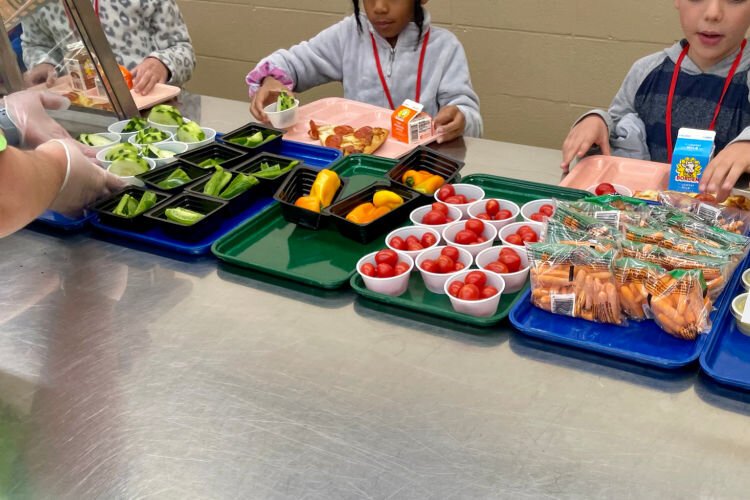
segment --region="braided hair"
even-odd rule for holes
[[[421,0],[413,0],[413,13],[414,21],[418,28],[419,32],[417,42],[417,46],[422,38],[423,30],[423,26],[425,15]],[[359,0],[352,0],[355,18],[359,31],[362,32],[363,30],[359,16],[360,10]]]

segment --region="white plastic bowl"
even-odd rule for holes
[[[414,265],[414,260],[410,257],[402,252],[397,252],[400,261],[403,261],[409,264],[409,269],[404,273],[400,275],[388,278],[377,278],[364,275],[360,270],[361,266],[365,263],[370,263],[376,266],[375,256],[378,252],[373,252],[364,256],[357,262],[356,269],[362,278],[367,289],[377,293],[392,296],[398,296],[404,293],[408,288],[409,279]]]
[[[493,226],[489,224],[484,224],[484,231],[482,231],[482,237],[488,240],[483,243],[475,243],[472,245],[461,245],[456,242],[456,234],[460,231],[466,230],[466,221],[462,220],[450,225],[443,230],[443,238],[446,244],[458,248],[462,248],[469,251],[472,257],[476,257],[481,251],[491,247],[494,242],[497,235],[497,229]]]
[[[386,245],[391,249],[409,255],[413,260],[421,253],[430,248],[434,248],[440,243],[441,237],[440,233],[431,227],[429,226],[409,226],[405,227],[399,228],[391,232],[386,236],[385,241]],[[436,241],[436,243],[422,250],[411,251],[405,250],[399,250],[390,245],[391,238],[398,236],[406,240],[407,236],[414,235],[421,241],[422,236],[427,233],[434,234]]]
[[[99,160],[100,165],[106,168],[113,162],[105,159],[106,154],[113,148],[117,146],[117,143],[104,149],[99,150],[96,155],[97,162]],[[137,144],[136,146],[139,150],[138,156],[141,156],[140,152],[140,148]]]
[[[500,239],[504,245],[519,248],[525,248],[525,245],[514,245],[505,239],[508,236],[517,232],[519,228],[525,225],[530,227],[537,235],[539,242],[541,240],[545,225],[541,223],[533,221],[526,221],[524,222],[517,222],[509,224],[502,228],[499,232]]]
[[[151,121],[149,118],[147,121],[149,126],[175,135],[180,125],[171,125],[161,124]],[[183,122],[190,122],[191,120],[187,118],[183,117]]]
[[[127,184],[133,185],[135,186],[144,187],[145,185],[142,180],[139,179],[135,176],[117,176]],[[152,159],[147,158],[143,158],[149,165],[149,171],[155,169],[155,164]],[[110,171],[111,164],[107,167],[107,171]],[[112,175],[117,175],[116,173]]]
[[[122,132],[123,128],[129,123],[130,119],[126,119],[113,123],[108,128],[108,132],[117,134],[121,137],[120,142],[129,142],[130,137],[134,136],[137,132]]]
[[[440,242],[443,242],[442,237],[442,231],[450,225],[461,219],[462,215],[460,209],[455,206],[448,205],[448,217],[453,219],[453,221],[439,225],[427,225],[422,223],[422,219],[428,212],[432,210],[431,205],[427,205],[418,208],[412,211],[410,215],[410,219],[412,223],[418,226],[422,226],[431,228],[437,231],[441,234]]]
[[[498,290],[497,294],[489,298],[472,301],[464,300],[454,297],[448,293],[449,286],[455,281],[464,281],[466,275],[473,270],[466,270],[458,273],[445,282],[444,287],[444,292],[448,295],[453,309],[457,312],[466,314],[476,317],[488,317],[494,315],[497,311],[501,297],[505,289],[505,283],[501,275],[490,272],[485,272],[487,279],[487,285],[493,286]]]
[[[540,207],[543,205],[548,204],[553,206],[556,211],[557,205],[556,200],[550,199],[541,199],[528,202],[521,207],[521,214],[524,220],[530,222],[538,222],[533,220],[529,217],[534,214],[538,212]]]
[[[452,185],[455,191],[456,195],[463,194],[468,199],[474,199],[477,201],[484,199],[485,193],[482,188],[469,184],[462,184],[461,183]],[[455,207],[460,209],[462,214],[462,219],[469,219],[468,208],[473,202],[470,203],[462,204],[446,204],[450,207]],[[438,198],[439,190],[434,193],[435,200],[445,203],[444,201]]]
[[[508,248],[515,252],[519,257],[521,261],[521,266],[518,271],[510,273],[494,273],[503,277],[505,284],[505,293],[513,293],[518,291],[523,288],[528,277],[530,268],[527,254],[525,250],[515,246],[509,245],[502,245],[489,248],[483,251],[475,258],[475,262],[478,268],[484,270],[489,273],[493,273],[484,268],[491,263],[499,260],[500,251],[504,248]]]
[[[452,273],[434,273],[425,271],[421,266],[424,261],[429,260],[436,260],[440,256],[442,251],[446,246],[443,245],[426,250],[420,253],[416,258],[415,262],[417,267],[428,290],[437,294],[445,294],[444,282],[458,273],[463,272],[463,270]],[[465,269],[469,269],[473,262],[473,257],[470,252],[462,248],[456,247],[459,253],[459,262],[463,263]]]
[[[737,296],[732,300],[731,307],[732,313],[735,319],[738,329],[744,334],[750,336],[750,323],[742,323],[742,316],[746,301],[747,301],[750,294],[744,293]]]
[[[206,136],[205,140],[194,142],[188,142],[178,141],[175,135],[173,140],[187,145],[187,152],[195,149],[206,145],[212,143],[215,139],[216,134],[216,130],[206,127],[201,127]]]
[[[169,133],[168,137],[164,140],[159,142],[154,143],[150,143],[158,147],[162,144],[169,142],[174,142],[174,135],[170,133]],[[137,142],[136,141],[136,136],[134,135],[128,139],[128,142],[137,146],[142,146],[145,145]]]
[[[750,291],[750,269],[748,269],[743,272],[741,276],[743,287],[744,287],[746,291]]]
[[[291,127],[296,123],[299,106],[299,100],[294,98],[294,105],[293,107],[283,111],[277,111],[277,102],[273,102],[264,108],[264,111],[268,117],[272,126],[279,129],[286,129]]]
[[[500,209],[510,210],[511,214],[511,217],[504,220],[489,220],[479,219],[492,225],[498,230],[507,225],[516,221],[517,217],[520,213],[520,209],[518,205],[508,200],[494,199],[499,202]],[[469,218],[477,218],[477,214],[486,213],[485,205],[491,199],[483,199],[471,204],[468,208],[468,212]]]
[[[97,151],[97,152],[103,149],[107,149],[119,143],[121,138],[119,134],[107,132],[101,132],[99,133],[89,134],[98,136],[103,137],[113,142],[100,146],[94,146],[84,145]]]
[[[173,152],[176,155],[186,152],[188,150],[188,146],[186,143],[174,141],[168,141],[158,144],[154,144],[154,146],[160,149]],[[176,156],[169,158],[149,158],[155,163],[156,167],[160,167],[176,160]]]
[[[628,197],[632,197],[633,193],[631,189],[626,186],[619,184],[611,183],[617,192],[617,194]],[[599,184],[594,185],[590,186],[585,190],[587,191],[595,195],[596,195],[596,189]]]

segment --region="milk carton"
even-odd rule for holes
[[[432,118],[427,114],[422,112],[423,105],[408,99],[393,112],[391,119],[391,137],[402,142],[409,144],[428,138],[432,136]]]
[[[699,182],[714,152],[715,131],[681,128],[679,131],[672,158],[669,183],[669,190],[691,193],[699,191]]]

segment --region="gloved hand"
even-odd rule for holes
[[[70,101],[65,97],[51,92],[32,90],[24,90],[5,96],[5,108],[9,118],[19,131],[22,144],[34,148],[52,139],[70,139],[71,137],[63,127],[47,114],[46,110],[66,110],[70,105]]]
[[[125,187],[125,181],[92,163],[77,147],[76,141],[72,139],[63,140],[55,139],[38,146],[37,150],[46,152],[64,161],[67,166],[67,172],[59,193],[49,208],[62,214],[74,217],[79,216],[83,209],[93,202]]]

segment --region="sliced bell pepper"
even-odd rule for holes
[[[167,208],[165,211],[165,216],[170,220],[177,223],[188,226],[196,223],[205,217],[205,215],[186,208],[177,207],[175,208]]]
[[[125,194],[120,200],[118,204],[112,213],[123,217],[131,217],[135,211],[138,205],[136,199],[129,194]]]
[[[203,193],[209,196],[218,197],[220,193],[232,178],[232,173],[224,170],[221,166],[217,166],[215,172],[204,186]]]
[[[336,173],[328,169],[323,169],[318,173],[310,191],[310,196],[317,198],[323,208],[327,207],[331,204],[336,193],[341,185],[341,181]]]
[[[226,199],[231,199],[246,191],[260,182],[255,177],[238,172],[229,184],[220,195],[221,198]]]
[[[430,172],[423,170],[418,171],[414,170],[409,170],[403,174],[402,178],[402,182],[407,186],[412,188],[420,184],[426,180],[432,175]]]
[[[299,197],[295,202],[295,206],[318,213],[320,213],[321,209],[321,202],[317,197],[310,195]]]
[[[191,181],[191,179],[183,169],[177,168],[165,179],[156,184],[163,189],[171,189],[175,187],[180,186]]]
[[[287,165],[283,167],[278,163],[273,165],[266,163],[261,163],[260,170],[252,174],[252,175],[266,179],[273,180],[286,173],[300,162],[296,160],[291,162]]]
[[[397,194],[391,191],[387,190],[380,190],[375,193],[373,197],[373,204],[377,207],[387,207],[392,210],[398,207],[404,203],[403,198]]]
[[[425,179],[421,182],[413,186],[413,189],[423,194],[432,196],[445,182],[445,178],[435,174],[430,174],[428,178]]]
[[[151,208],[155,205],[157,201],[157,197],[155,193],[151,191],[146,191],[142,196],[133,215],[134,216],[146,211]]]
[[[373,220],[371,217],[376,208],[374,204],[369,202],[360,204],[353,209],[347,214],[346,219],[356,224],[366,224]]]

